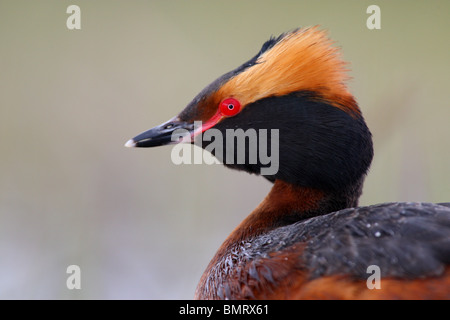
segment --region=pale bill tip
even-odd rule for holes
[[[135,147],[136,145],[135,141],[132,139],[131,139],[127,141],[124,146],[127,147]]]

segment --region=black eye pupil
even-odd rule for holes
[[[234,109],[234,105],[233,104],[229,104],[228,107],[229,110],[233,110]]]

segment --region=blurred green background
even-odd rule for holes
[[[343,50],[344,59],[351,62],[351,89],[358,101],[374,137],[375,158],[364,189],[361,205],[392,201],[449,201],[450,159],[449,53],[450,1],[157,1],[34,1],[0,0],[0,298],[15,299],[190,299],[205,267],[226,236],[263,198],[271,186],[265,179],[230,170],[218,165],[173,165],[170,159],[170,147],[151,149],[129,149],[122,146],[129,138],[174,116],[209,82],[255,55],[269,37],[300,26],[321,25]],[[66,9],[71,3],[81,7],[81,30],[68,31]],[[73,263],[81,267],[81,290],[68,290],[66,268]],[[381,7],[381,30],[368,30],[366,9],[372,3]]]

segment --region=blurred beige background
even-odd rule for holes
[[[269,37],[300,26],[321,25],[343,50],[344,58],[351,62],[353,80],[349,84],[361,107],[374,136],[376,154],[361,200],[362,205],[391,201],[450,201],[450,145],[449,60],[450,1],[147,1],[33,1],[1,0],[0,9],[0,298],[19,299],[190,299],[205,267],[226,236],[263,198],[271,186],[264,179],[214,165],[173,165],[170,160],[170,147],[151,149],[129,149],[122,146],[129,138],[174,116],[209,82],[252,57]],[[69,31],[66,26],[66,9],[72,3],[81,7],[81,30]],[[81,290],[68,290],[66,269],[71,263],[81,267]],[[368,30],[366,8],[375,3],[381,7],[381,30]]]

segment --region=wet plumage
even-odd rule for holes
[[[450,204],[437,205],[429,203],[386,203],[367,207],[351,208],[301,221],[275,229],[262,235],[239,242],[214,266],[205,288],[215,288],[207,291],[207,298],[216,299],[255,298],[266,299],[277,293],[282,298],[290,298],[298,294],[298,298],[308,298],[308,292],[299,290],[294,282],[291,287],[287,285],[279,292],[279,284],[294,279],[301,279],[312,286],[315,280],[327,277],[345,278],[351,284],[359,286],[359,291],[367,295],[382,295],[384,291],[372,291],[366,288],[366,280],[370,274],[367,267],[374,265],[379,266],[383,280],[381,285],[387,280],[404,279],[401,285],[410,286],[414,279],[438,278],[448,271],[450,261]],[[329,287],[320,294],[330,298],[339,297],[343,283],[336,282],[334,288]],[[450,284],[450,280],[446,280],[434,291],[438,298],[448,298],[448,288],[443,287],[445,283]],[[424,291],[422,297],[413,292],[411,298],[426,298],[429,293]],[[217,291],[214,281],[222,283]],[[409,298],[408,292],[404,292],[405,298]],[[440,294],[439,287],[445,288]],[[235,279],[227,282],[226,278]],[[320,287],[314,290],[321,291]]]

